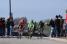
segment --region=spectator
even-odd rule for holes
[[[49,24],[51,27],[51,37],[56,37],[56,32],[55,25],[55,21],[52,19],[51,19]]]
[[[66,27],[67,29],[66,24],[65,22],[63,25],[63,28],[62,33],[63,37],[66,37]]]
[[[14,23],[12,19],[8,18],[7,21],[6,25],[7,29],[7,36],[9,37],[12,33],[14,25]]]
[[[42,39],[43,35],[44,27],[44,22],[42,21],[39,22],[40,28],[40,36]]]
[[[63,28],[64,20],[61,18],[64,18],[60,15],[59,14],[60,22],[60,36],[63,36]]]
[[[5,19],[4,18],[0,18],[0,36],[5,36]]]
[[[60,19],[58,15],[56,15],[55,24],[55,28],[57,31],[57,37],[60,37],[61,32],[60,25]]]

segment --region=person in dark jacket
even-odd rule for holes
[[[7,36],[10,36],[10,22],[8,18],[7,21],[6,25],[7,29]]]
[[[3,26],[3,36],[5,36],[5,31],[6,33],[5,26],[5,18],[2,18]]]
[[[60,37],[61,32],[60,25],[60,21],[59,16],[56,16],[55,23],[55,27],[57,31],[57,37]]]
[[[62,16],[60,15],[59,14],[60,20],[60,36],[63,36],[63,27],[64,21]]]
[[[51,18],[49,25],[51,26],[51,30],[50,34],[52,35],[49,36],[53,37],[56,37],[56,33],[55,26],[55,21],[52,19]]]
[[[39,22],[40,28],[40,36],[42,39],[43,35],[44,27],[44,22],[42,21]]]
[[[13,28],[14,24],[14,22],[8,18],[7,21],[6,25],[7,29],[7,36],[10,36],[12,33]]]
[[[5,19],[4,18],[0,18],[0,36],[5,36]]]

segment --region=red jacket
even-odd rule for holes
[[[1,28],[5,28],[5,25],[3,21],[0,21],[0,26]]]
[[[25,26],[25,21],[23,19],[19,21],[19,25],[21,29]]]

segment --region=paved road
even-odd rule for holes
[[[20,39],[14,38],[0,38],[0,44],[67,44],[67,42],[57,41],[49,39],[50,38],[39,39],[35,38],[37,39],[33,38],[31,39],[24,38]]]

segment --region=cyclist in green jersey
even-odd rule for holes
[[[31,39],[33,32],[34,28],[34,24],[33,19],[32,21],[28,23],[29,32],[29,36]]]

